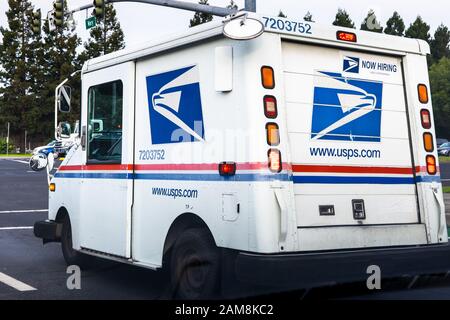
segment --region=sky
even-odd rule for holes
[[[316,0],[312,1],[290,0],[257,0],[257,12],[266,15],[277,15],[281,9],[290,19],[301,19],[308,10],[312,13],[314,21],[323,24],[331,24],[339,7],[345,9],[358,27],[366,16],[369,9],[374,9],[379,20],[384,24],[394,11],[398,11],[405,21],[407,26],[420,14],[425,21],[431,25],[432,35],[437,27],[442,23],[450,27],[450,0],[411,0],[407,1],[383,0]],[[148,41],[148,40],[187,29],[193,12],[138,3],[116,3],[115,6],[118,12],[118,17],[124,31],[127,45],[132,45]],[[82,12],[77,13],[73,16],[77,22],[77,32],[85,41],[88,37],[88,33],[85,29],[86,9]],[[36,9],[40,7],[44,14],[51,9],[53,0],[31,0]],[[5,13],[8,8],[7,0],[0,0],[0,24],[6,26],[6,17]],[[92,0],[68,0],[69,8],[73,9],[92,2]],[[224,6],[228,5],[230,0],[210,0],[211,5]],[[234,0],[241,9],[244,5],[244,0]],[[197,2],[193,0],[184,0],[191,2]]]

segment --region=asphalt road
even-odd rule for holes
[[[32,227],[35,221],[44,220],[47,215],[47,185],[45,173],[37,173],[29,171],[26,161],[0,159],[0,300],[7,299],[170,299],[168,285],[162,273],[137,267],[97,260],[93,268],[82,273],[80,290],[68,290],[67,281],[70,275],[66,273],[66,267],[59,244],[52,243],[44,246],[40,240],[34,237]],[[369,291],[361,284],[331,287],[283,294],[283,298],[295,299],[450,299],[450,277],[440,276],[436,277],[424,277],[413,283],[411,290],[404,289],[411,285],[413,279],[400,279],[382,282],[382,291]],[[450,165],[443,165],[442,176],[450,178]]]
[[[441,174],[442,184],[445,186],[450,186],[450,163],[442,163],[440,164]]]
[[[66,265],[62,255],[60,245],[55,243],[43,245],[41,241],[34,237],[32,227],[35,221],[45,220],[48,213],[40,211],[48,208],[46,174],[30,172],[26,163],[22,160],[0,160],[0,299],[166,299],[170,298],[167,289],[167,285],[160,273],[141,268],[120,264],[97,260],[93,268],[88,271],[82,271],[81,284],[81,290],[69,290],[66,284],[69,276],[66,272]],[[20,291],[3,283],[6,275],[37,290]],[[20,212],[25,210],[34,212]],[[19,285],[14,281],[15,286]]]

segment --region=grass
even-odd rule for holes
[[[439,158],[439,162],[442,163],[450,163],[450,157],[448,157],[440,156]]]
[[[450,193],[450,186],[444,186],[443,188],[443,192],[446,193]]]
[[[0,158],[3,157],[15,158],[16,157],[31,157],[31,154],[17,154],[14,153],[10,154],[7,155],[5,154],[0,154]]]

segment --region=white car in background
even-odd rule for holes
[[[66,153],[65,149],[66,150],[67,150],[73,145],[73,141],[71,140],[61,141],[53,140],[46,145],[44,146],[37,147],[32,151],[32,155],[35,155],[39,153],[43,153],[43,154],[47,155],[50,153],[56,153],[59,155],[58,156]],[[60,152],[63,151],[65,152]]]
[[[50,141],[47,145],[34,148],[32,152],[33,155],[35,155],[39,153],[42,153],[47,154],[54,151],[55,145],[56,147],[57,140]]]

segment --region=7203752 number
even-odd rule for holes
[[[298,22],[289,20],[266,17],[263,17],[264,21],[265,27],[268,28],[276,30],[296,33],[303,34],[312,34],[312,28],[311,24],[302,22]]]

